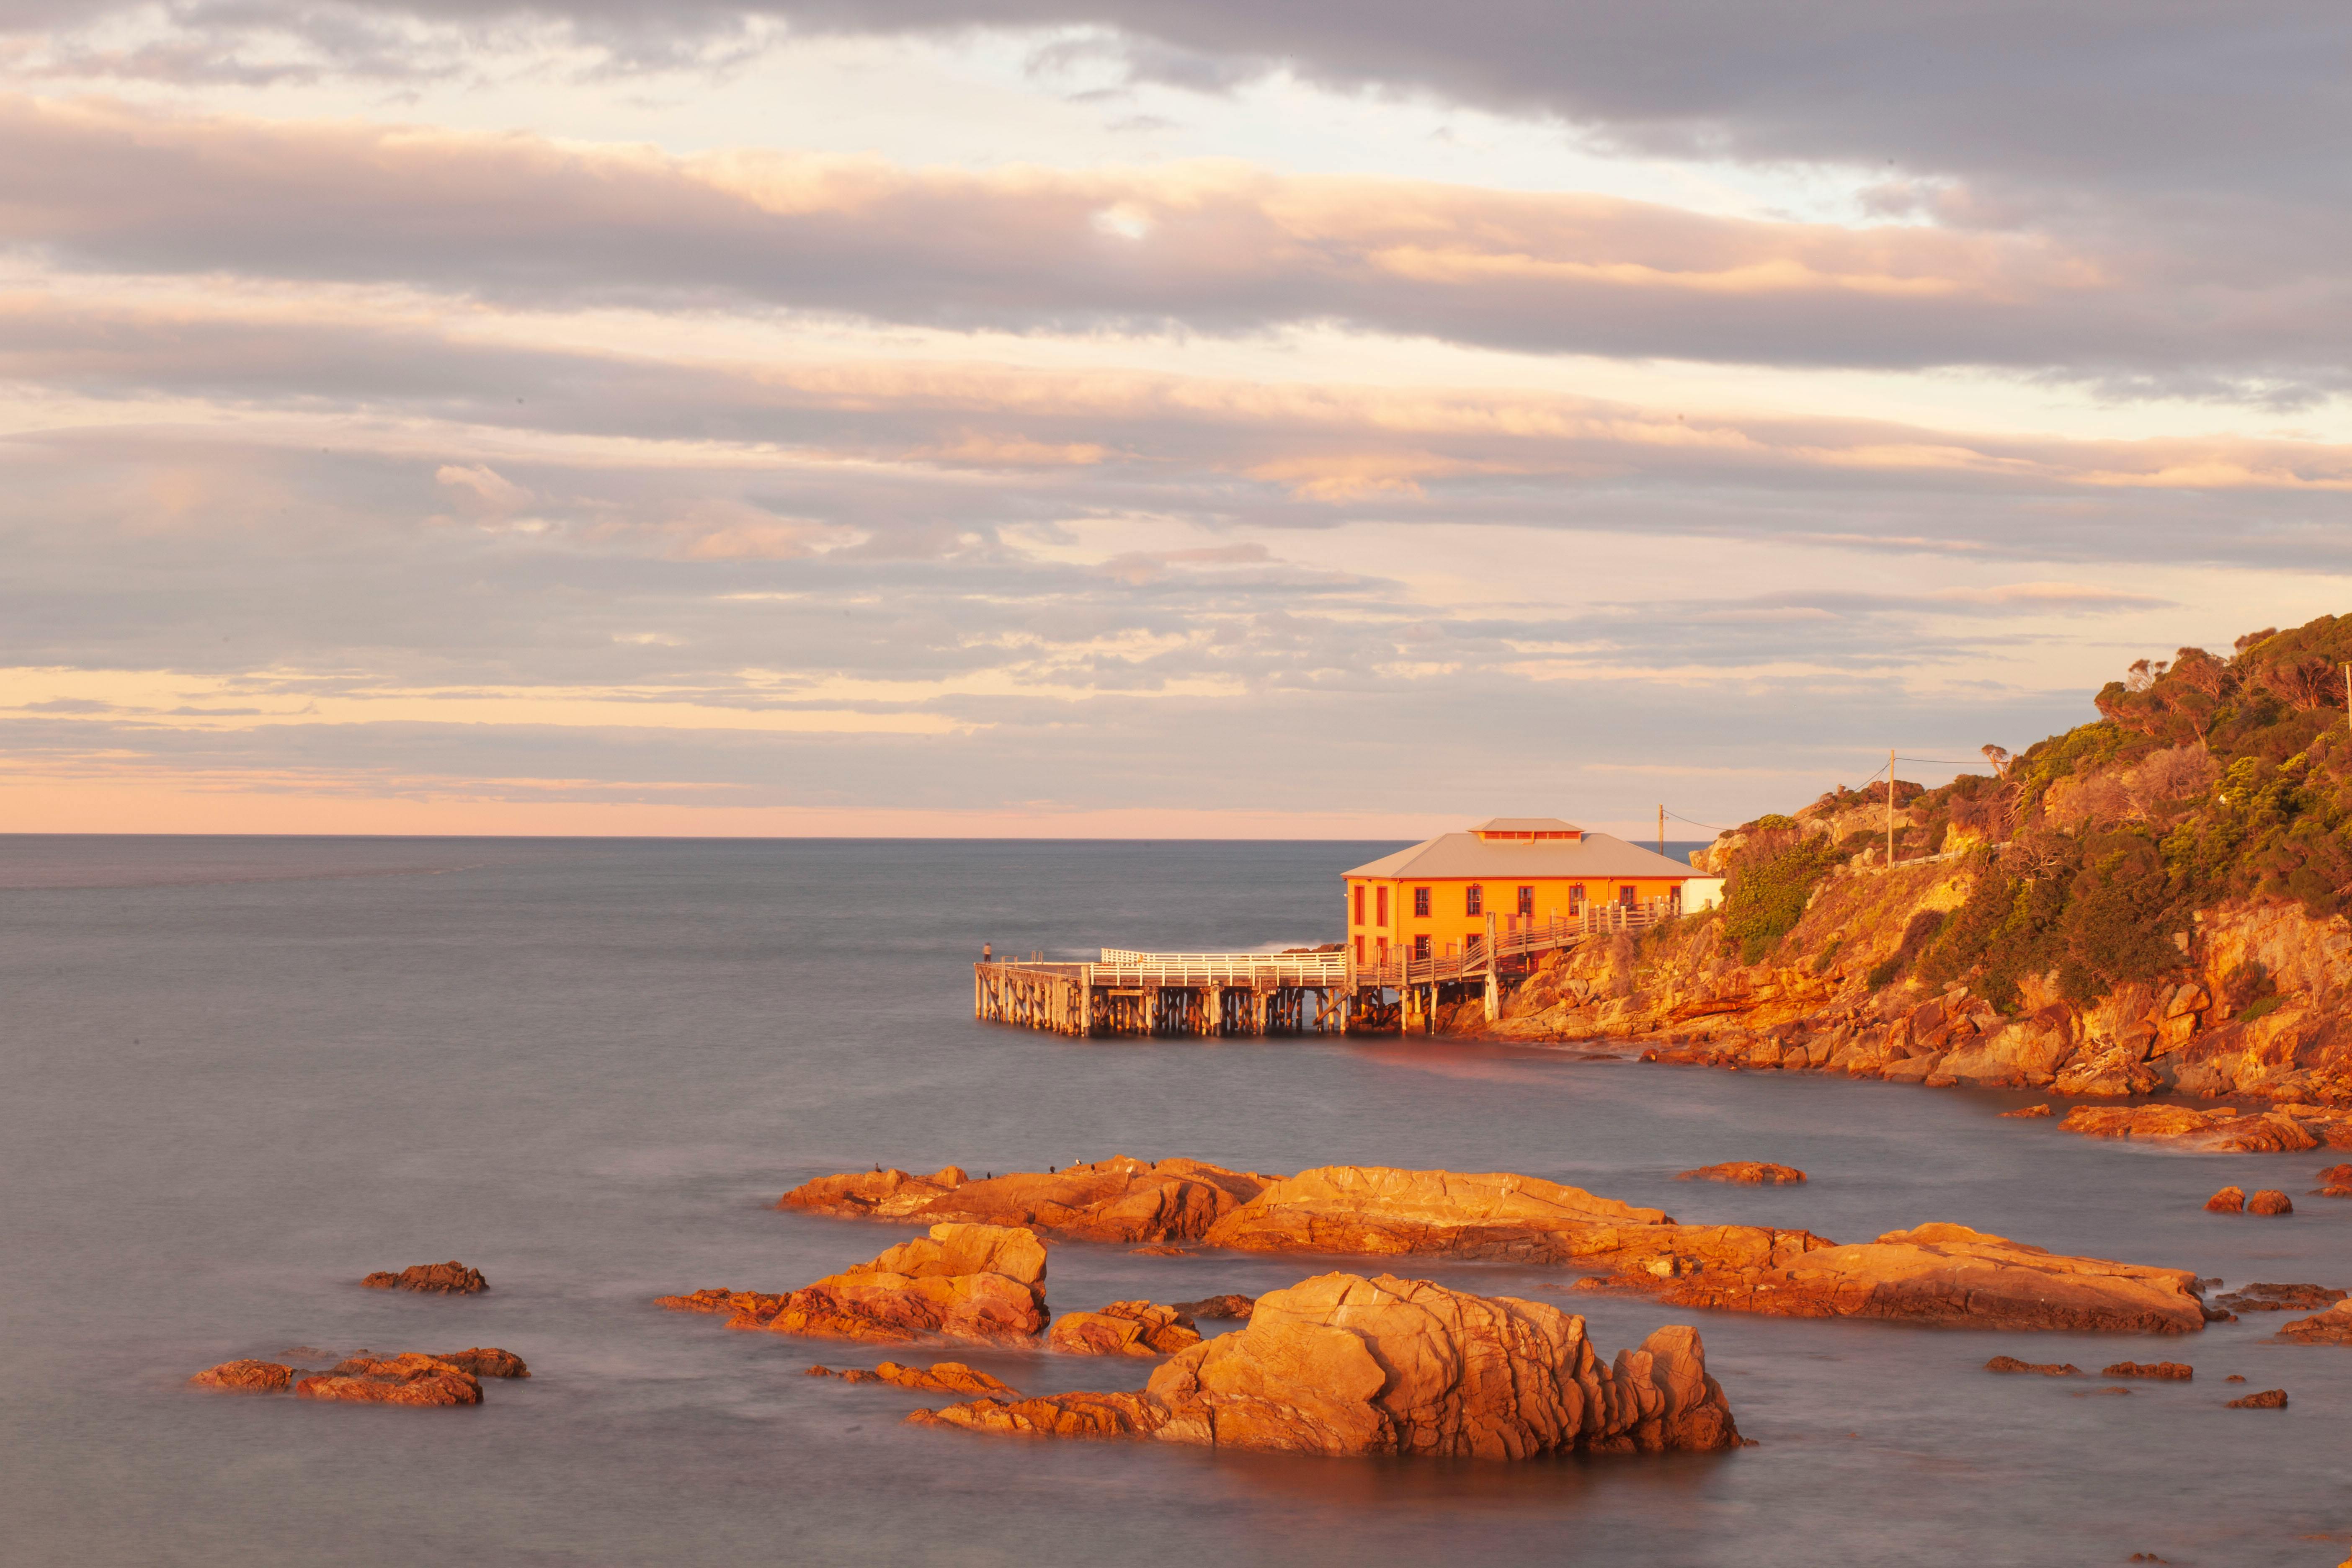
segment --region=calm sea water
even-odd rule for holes
[[[933,1563],[961,1564],[1554,1563],[1691,1564],[2080,1563],[2336,1564],[2352,1546],[2352,1498],[2343,1484],[2352,1352],[2265,1344],[2274,1316],[2168,1341],[1761,1320],[1577,1297],[1605,1354],[1665,1321],[1696,1321],[1753,1448],[1725,1456],[1504,1464],[1364,1462],[1001,1440],[901,1427],[917,1397],[798,1373],[883,1358],[658,1312],[651,1296],[706,1286],[784,1289],[870,1256],[907,1233],[773,1212],[774,1196],[809,1175],[871,1163],[1024,1170],[1125,1152],[1285,1172],[1334,1161],[1525,1171],[1704,1221],[1772,1221],[1852,1240],[1928,1219],[1958,1221],[2058,1248],[2251,1279],[2352,1285],[2352,1205],[2314,1198],[2284,1222],[2208,1215],[2199,1205],[2219,1185],[2310,1187],[2319,1157],[2164,1156],[1994,1118],[2024,1097],[1659,1067],[1440,1042],[1075,1042],[972,1023],[968,963],[986,940],[1000,950],[1252,946],[1329,936],[1340,870],[1390,847],[1370,845],[0,839],[0,1557],[17,1564]],[[205,1395],[181,1386],[201,1366],[291,1347],[432,1349],[507,1346],[536,1369],[471,1412],[387,1411]],[[1246,1256],[1167,1259],[1057,1243],[1048,1286],[1056,1310],[1278,1288],[1322,1267]],[[2188,1358],[2195,1382],[2077,1398],[2085,1383],[1982,1374],[1994,1352],[2077,1363]],[[1025,1392],[1141,1384],[1149,1367],[1010,1353],[969,1355]],[[362,1290],[362,1272],[453,1257],[484,1268],[495,1289],[457,1300]],[[1766,1192],[1675,1184],[1676,1169],[1739,1157],[1803,1165],[1810,1186]],[[1424,1266],[1447,1284],[1532,1296],[1547,1277],[1503,1268]],[[2285,1413],[2226,1411],[2230,1372],[2293,1394]]]

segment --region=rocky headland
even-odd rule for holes
[[[1727,882],[1722,906],[1635,935],[1590,941],[1515,978],[1495,1024],[1467,993],[1440,1015],[1444,1032],[1533,1041],[1643,1042],[1645,1058],[1750,1070],[1811,1071],[1928,1084],[2033,1089],[2068,1097],[2250,1100],[2271,1113],[2132,1131],[2198,1150],[2352,1148],[2352,744],[2333,662],[2352,659],[2352,616],[2242,637],[2228,658],[2188,647],[2099,693],[2100,720],[2012,755],[1987,747],[1994,771],[1927,791],[1903,782],[1894,787],[1895,865],[1887,864],[1887,788],[1833,791],[1792,815],[1763,816],[1719,837],[1703,858]]]
[[[1048,1326],[1045,1292],[1046,1248],[1030,1229],[971,1224],[932,1224],[928,1236],[890,1247],[874,1259],[785,1294],[712,1289],[657,1300],[668,1310],[729,1313],[728,1328],[762,1330],[802,1336],[889,1343],[1017,1343],[1035,1341]]]
[[[1157,1370],[1142,1392],[1053,1394],[1005,1404],[984,1400],[912,1415],[910,1422],[988,1432],[1100,1438],[1125,1437],[1214,1447],[1343,1455],[1456,1456],[1517,1460],[1559,1452],[1713,1451],[1740,1443],[1722,1387],[1707,1375],[1700,1336],[1690,1327],[1664,1328],[1604,1366],[1587,1340],[1583,1320],[1540,1302],[1464,1294],[1424,1281],[1330,1273],[1259,1298],[1247,1328],[1190,1348]]]

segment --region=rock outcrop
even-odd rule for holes
[[[950,1165],[927,1176],[915,1176],[897,1168],[818,1177],[782,1195],[776,1206],[839,1217],[913,1222],[916,1212],[927,1204],[961,1187],[969,1179],[962,1169]]]
[[[1804,1183],[1808,1178],[1802,1170],[1782,1164],[1753,1162],[1730,1162],[1680,1172],[1675,1179],[1678,1181],[1706,1181],[1739,1184],[1792,1184]]]
[[[2252,1215],[2266,1216],[2284,1216],[2293,1214],[2293,1205],[2290,1198],[2284,1192],[2274,1189],[2263,1189],[2255,1192],[2246,1199],[2245,1212]]]
[[[1882,1235],[1875,1242],[1783,1252],[1768,1262],[1725,1267],[1703,1258],[1654,1260],[1646,1272],[1627,1274],[1613,1281],[1580,1280],[1579,1289],[1646,1288],[1668,1303],[1787,1316],[1862,1316],[2013,1329],[2170,1333],[2200,1331],[2210,1317],[2193,1272],[2061,1255],[1958,1225],[1932,1224]]]
[[[940,1362],[925,1369],[886,1361],[872,1370],[856,1369],[836,1370],[819,1365],[806,1367],[803,1375],[837,1377],[850,1384],[879,1383],[917,1392],[959,1394],[999,1400],[1018,1399],[1018,1393],[1000,1380],[961,1363]]]
[[[1055,1320],[1048,1334],[1048,1348],[1061,1353],[1157,1357],[1175,1353],[1202,1342],[1190,1317],[1177,1308],[1143,1301],[1112,1302],[1098,1312],[1068,1312]]]
[[[1175,1310],[1192,1319],[1231,1320],[1247,1320],[1251,1315],[1254,1305],[1254,1298],[1234,1294],[1222,1294],[1193,1301],[1174,1303]]]
[[[361,1283],[370,1289],[396,1289],[426,1293],[457,1294],[478,1293],[489,1289],[488,1281],[478,1270],[452,1260],[446,1263],[411,1266],[398,1272],[380,1271],[368,1274]]]
[[[2336,1304],[2311,1317],[2284,1324],[2278,1331],[2278,1338],[2292,1342],[2336,1345],[2352,1345],[2352,1301],[2339,1300]]]
[[[405,1352],[388,1359],[352,1357],[326,1373],[301,1378],[294,1386],[297,1397],[312,1400],[415,1406],[451,1406],[478,1405],[483,1397],[476,1376],[439,1358],[417,1352]]]
[[[2245,1195],[2242,1188],[2232,1185],[2219,1190],[2207,1200],[2203,1206],[2209,1212],[2235,1214],[2243,1212],[2245,1205]]]
[[[1540,1302],[1466,1295],[1428,1282],[1332,1273],[1259,1298],[1247,1328],[1192,1348],[1156,1371],[1142,1393],[1050,1395],[1001,1405],[982,1401],[909,1416],[910,1422],[987,1431],[1088,1437],[1140,1437],[1204,1446],[1349,1455],[1419,1455],[1525,1458],[1553,1452],[1711,1451],[1740,1442],[1720,1386],[1706,1374],[1700,1336],[1687,1326],[1661,1329],[1604,1367],[1587,1341],[1583,1321]]]
[[[784,1195],[778,1205],[819,1213],[922,1224],[952,1221],[1023,1227],[1066,1238],[1101,1242],[1170,1244],[1198,1241],[1216,1221],[1257,1195],[1272,1178],[1180,1157],[1151,1162],[1121,1156],[1045,1173],[1016,1173],[973,1181],[954,1166],[920,1179],[897,1171],[821,1177]]]
[[[2289,1402],[2286,1390],[2273,1389],[2251,1394],[2227,1402],[2227,1407],[2234,1409],[2286,1409]]]
[[[1251,1251],[1391,1257],[1418,1255],[1538,1263],[1563,1262],[1585,1253],[1612,1251],[1622,1232],[1675,1224],[1664,1212],[1628,1205],[1542,1179],[1506,1173],[1465,1173],[1329,1165],[1272,1183],[1257,1197],[1220,1220],[1203,1237],[1207,1245]]]
[[[452,1352],[435,1352],[435,1359],[442,1361],[478,1378],[522,1379],[531,1376],[528,1366],[521,1358],[506,1350],[491,1347],[475,1347]]]
[[[2109,1378],[2133,1378],[2178,1381],[2188,1381],[2193,1377],[2193,1369],[2189,1364],[2168,1361],[2145,1363],[2126,1361],[2112,1364],[2103,1369],[2101,1375]]]
[[[783,1295],[719,1289],[656,1300],[667,1310],[731,1313],[728,1326],[814,1337],[889,1343],[942,1342],[986,1344],[1033,1341],[1048,1323],[1043,1286],[1047,1259],[1044,1244],[1030,1229],[940,1222],[926,1237],[891,1247],[874,1259]]]
[[[274,1394],[285,1392],[293,1384],[294,1369],[284,1364],[251,1359],[231,1361],[200,1372],[188,1380],[191,1385],[239,1394]]]
[[[1984,1371],[1999,1373],[2031,1373],[2050,1376],[2083,1376],[2082,1369],[2071,1363],[2033,1363],[2005,1355],[1992,1357],[1985,1364]]]

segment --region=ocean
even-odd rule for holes
[[[282,1564],[1132,1563],[2085,1564],[2334,1565],[2352,1551],[2352,1500],[2341,1480],[2352,1352],[2269,1343],[2278,1313],[2177,1339],[1993,1332],[1673,1310],[1634,1298],[1546,1296],[1547,1270],[1415,1262],[1399,1271],[1582,1310],[1604,1357],[1665,1321],[1696,1321],[1750,1447],[1722,1455],[1489,1462],[1365,1461],[1009,1439],[901,1426],[921,1395],[800,1375],[807,1364],[872,1365],[887,1352],[740,1332],[652,1307],[653,1296],[710,1286],[783,1290],[870,1257],[913,1232],[777,1212],[776,1196],[811,1175],[876,1165],[1007,1172],[1130,1152],[1284,1173],[1333,1162],[1529,1173],[1701,1221],[1799,1225],[1844,1241],[1941,1219],[2068,1251],[2253,1279],[2352,1286],[2352,1204],[2301,1196],[2328,1157],[2159,1153],[1997,1117],[2032,1096],[1639,1064],[1627,1054],[1391,1039],[1075,1041],[973,1022],[969,966],[985,941],[1003,952],[1286,946],[1337,935],[1339,871],[1395,847],[1336,843],[230,839],[0,837],[0,1557],[12,1564]],[[184,1385],[203,1366],[289,1349],[447,1350],[504,1346],[534,1369],[469,1411],[394,1410],[210,1395]],[[1054,1244],[1047,1289],[1055,1310],[1276,1289],[1335,1263]],[[1026,1392],[1141,1385],[1150,1364],[978,1351],[953,1353]],[[1987,1375],[1994,1353],[2042,1361],[2189,1360],[2195,1381],[2077,1398],[2098,1381]],[[468,1299],[363,1290],[362,1274],[453,1258],[482,1268],[494,1289]],[[1673,1182],[1676,1170],[1738,1158],[1803,1166],[1807,1186],[1751,1191]],[[2295,1194],[2291,1219],[2206,1215],[2202,1199],[2229,1183]],[[2286,1387],[2286,1411],[2225,1410],[2231,1394]]]

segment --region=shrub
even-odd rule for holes
[[[1724,931],[1740,943],[1741,963],[1759,963],[1802,916],[1814,886],[1838,858],[1835,847],[1816,835],[1771,851],[1754,860],[1743,860],[1728,882],[1723,908]]]

